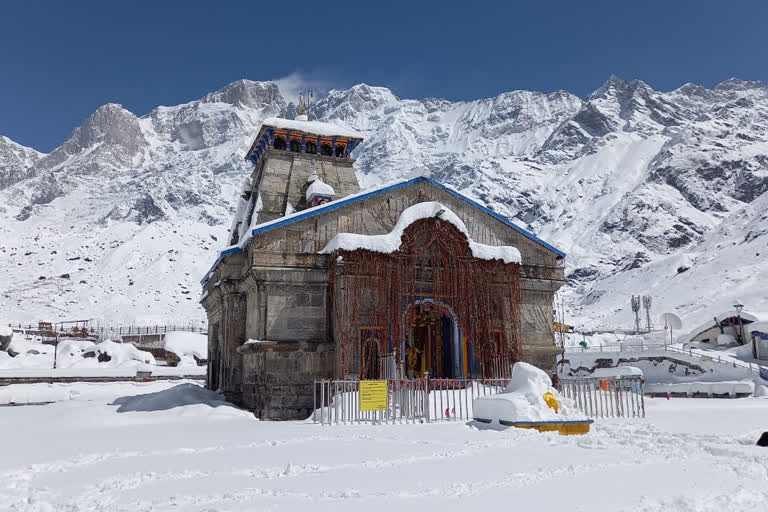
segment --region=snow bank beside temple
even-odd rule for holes
[[[207,336],[203,334],[195,332],[190,332],[174,331],[166,334],[164,340],[164,349],[173,353],[183,359],[186,356],[192,356],[201,359],[207,359]]]
[[[473,416],[477,419],[491,420],[493,426],[500,426],[500,421],[511,422],[573,421],[586,420],[584,414],[574,407],[571,401],[562,397],[552,385],[550,377],[543,371],[536,367],[524,362],[519,362],[514,365],[510,382],[503,392],[496,395],[477,398],[473,400]],[[558,405],[557,410],[548,405],[544,397],[549,392],[556,398]]]
[[[521,256],[519,250],[511,246],[491,246],[475,242],[470,238],[468,230],[462,220],[453,212],[441,203],[437,202],[422,202],[405,209],[401,214],[394,228],[390,233],[383,235],[365,235],[350,233],[340,233],[333,237],[325,247],[319,253],[328,254],[338,250],[352,251],[362,249],[382,253],[394,253],[401,247],[403,233],[410,225],[419,220],[437,217],[452,224],[467,237],[472,254],[477,258],[487,260],[500,260],[506,263],[521,263]]]
[[[107,366],[112,367],[120,367],[134,365],[140,363],[154,365],[156,364],[154,357],[151,353],[137,349],[134,345],[127,343],[116,343],[110,340],[106,340],[84,351],[83,358],[94,357],[102,363],[108,363]]]

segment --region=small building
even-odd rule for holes
[[[749,325],[759,320],[756,316],[746,312],[738,312],[734,310],[729,310],[713,316],[712,320],[701,325],[690,332],[690,334],[682,341],[689,342],[695,342],[706,343],[714,345],[724,345],[743,344],[751,342],[751,336],[749,330]]]
[[[228,399],[251,410],[262,419],[304,419],[313,410],[314,379],[414,377],[457,378],[505,376],[515,361],[524,360],[552,373],[560,349],[554,345],[553,296],[564,282],[564,253],[492,211],[423,174],[361,192],[350,153],[362,140],[362,135],[341,126],[311,121],[301,116],[295,120],[266,119],[245,158],[255,167],[243,186],[231,231],[230,246],[222,252],[202,281],[204,294],[201,302],[208,315],[208,388],[222,390]]]

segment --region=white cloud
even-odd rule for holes
[[[286,100],[296,102],[300,92],[311,91],[316,99],[325,94],[330,90],[334,88],[339,88],[340,84],[335,84],[330,80],[309,76],[300,71],[295,71],[289,75],[271,80],[278,85],[278,87],[281,93]]]

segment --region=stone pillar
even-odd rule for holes
[[[221,365],[222,369],[220,387],[228,401],[238,404],[241,402],[243,369],[242,356],[237,350],[246,340],[246,322],[247,304],[245,294],[232,292],[222,296],[222,318],[219,328],[221,342],[220,351]]]

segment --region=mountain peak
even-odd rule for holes
[[[45,155],[31,148],[22,145],[5,136],[0,135],[0,190],[1,190],[27,177],[29,168]]]
[[[768,91],[768,84],[757,80],[746,80],[735,78],[730,78],[717,85],[715,88],[716,91],[734,91],[757,90],[763,90]]]
[[[233,105],[237,107],[252,108],[261,108],[269,104],[276,103],[285,106],[285,100],[279,90],[278,86],[275,82],[267,81],[253,81],[245,79],[240,79],[227,85],[216,91],[205,95],[201,100],[202,103],[225,103]]]

